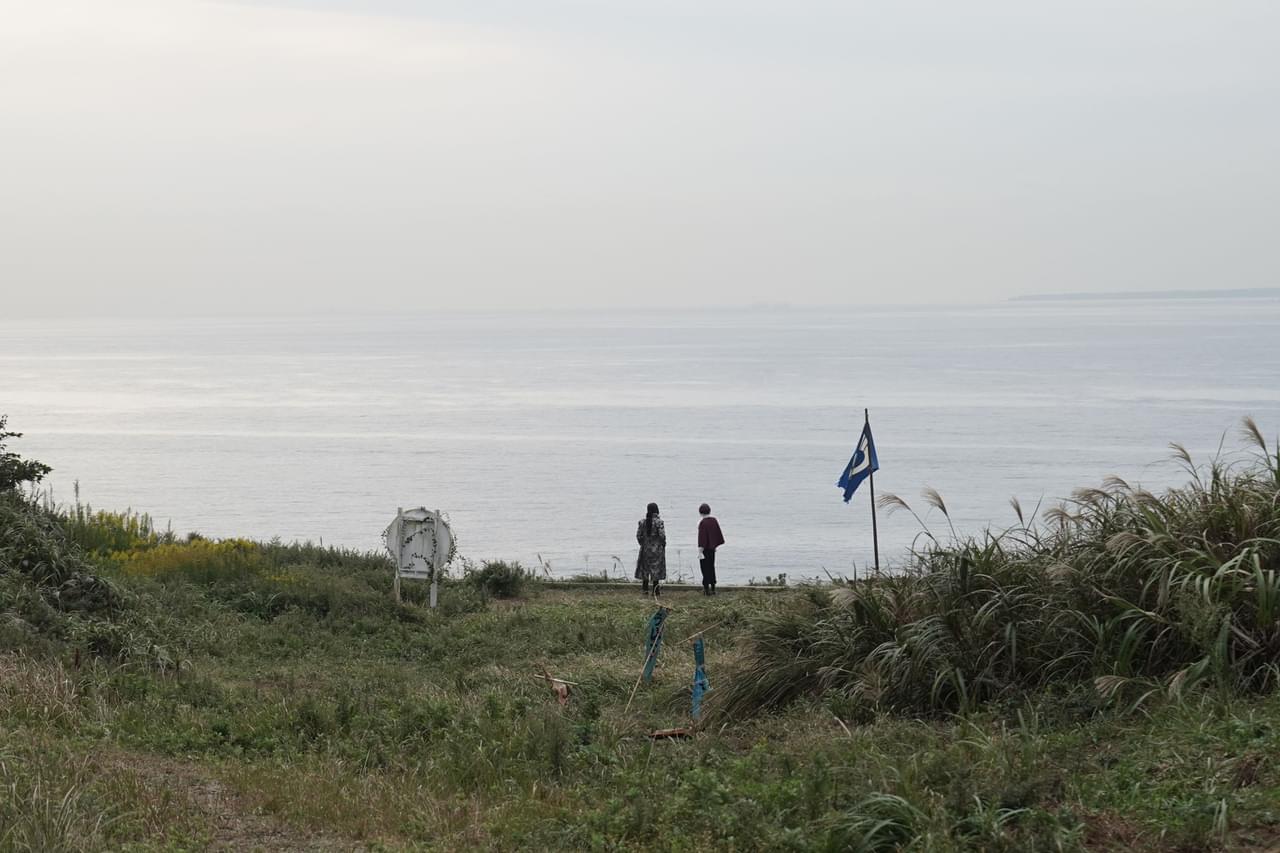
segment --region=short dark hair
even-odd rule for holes
[[[702,503],[699,507],[699,513],[702,515],[710,515],[711,511],[710,505],[706,503]]]

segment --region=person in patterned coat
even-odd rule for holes
[[[657,503],[648,503],[646,517],[639,522],[636,536],[639,547],[635,577],[642,581],[642,590],[646,595],[652,582],[654,596],[659,595],[659,582],[666,579],[666,562],[665,558],[666,538],[664,524],[659,515],[659,509]]]

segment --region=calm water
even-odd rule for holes
[[[1180,480],[1167,458],[1167,442],[1180,441],[1202,456],[1216,449],[1225,432],[1234,448],[1239,417],[1252,413],[1270,435],[1280,428],[1280,300],[1020,303],[955,309],[687,314],[448,316],[232,321],[0,321],[0,408],[26,436],[15,449],[53,465],[55,498],[70,499],[74,479],[94,506],[143,509],[179,532],[302,539],[373,549],[399,504],[447,510],[467,558],[513,558],[563,575],[634,564],[634,529],[647,501],[658,501],[667,522],[671,570],[694,576],[696,506],[710,501],[730,542],[719,556],[723,580],[850,572],[871,562],[871,526],[866,486],[847,507],[834,486],[869,409],[882,465],[875,486],[916,504],[925,485],[939,489],[961,531],[1011,523],[1010,495],[1029,508],[1116,473],[1154,488]],[[880,515],[882,561],[897,562],[920,529],[909,514]],[[926,522],[945,530],[936,511]]]

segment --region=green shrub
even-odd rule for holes
[[[258,545],[265,560],[275,567],[301,565],[330,569],[339,569],[352,573],[377,573],[385,576],[389,590],[393,565],[389,555],[384,551],[366,551],[314,544],[309,541],[301,543],[296,542],[285,544],[277,541]]]
[[[488,595],[480,586],[466,583],[450,583],[442,587],[439,595],[438,606],[441,614],[445,616],[453,616],[479,612],[486,609],[488,601]]]
[[[24,460],[15,453],[4,448],[8,439],[22,437],[21,433],[13,432],[6,429],[8,415],[0,414],[0,493],[13,491],[23,484],[40,482],[51,469],[48,465],[32,460]]]
[[[924,820],[924,815],[913,805],[901,797],[884,793],[877,793],[863,800],[837,819],[832,827],[828,849],[835,851],[857,851],[861,853],[888,853],[899,850],[916,836],[918,827]]]
[[[85,565],[77,548],[64,537],[53,516],[45,512],[13,490],[0,494],[0,569],[25,575],[38,585],[55,587],[76,574],[85,570]]]
[[[257,543],[241,539],[213,540],[197,537],[184,542],[169,542],[111,554],[112,558],[126,575],[155,577],[162,580],[177,576],[192,582],[206,584],[242,579],[266,573],[267,564]]]
[[[533,582],[536,578],[533,573],[524,569],[518,562],[508,563],[501,561],[487,561],[478,569],[468,569],[465,575],[465,580],[474,587],[495,598],[511,598],[519,596],[524,590],[527,583]]]
[[[25,577],[55,609],[101,613],[108,613],[121,606],[122,597],[114,585],[92,572],[77,546],[69,540],[53,515],[15,491],[0,493],[0,572],[10,572]]]
[[[77,482],[75,505],[63,509],[50,502],[45,507],[57,517],[66,536],[90,556],[107,557],[112,554],[140,550],[163,543],[175,542],[172,532],[159,533],[155,530],[150,516],[130,510],[119,512],[95,510],[79,501],[79,486]]]

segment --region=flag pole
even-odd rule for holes
[[[878,548],[878,537],[874,483],[874,466],[869,458],[867,459],[869,476],[871,510],[872,516],[874,558],[876,572],[879,574],[880,566]],[[865,427],[869,430],[869,410],[864,408]]]

